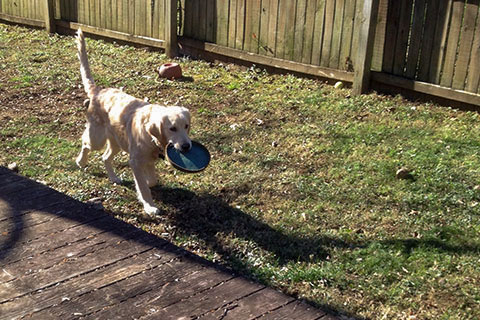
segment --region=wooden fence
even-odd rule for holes
[[[14,1],[0,0],[0,13],[3,20],[22,23],[22,21],[31,25],[38,26],[42,26],[42,22],[44,21],[45,12],[44,9],[43,0],[22,0]]]
[[[455,100],[480,106],[480,29],[479,0],[188,0],[0,0],[0,19],[39,26],[51,25],[60,32],[81,27],[87,32],[122,40],[164,48],[173,56],[177,49],[177,35],[183,53],[214,57],[221,56],[260,65],[271,66],[297,72],[353,83],[356,92],[363,92],[371,85],[376,88],[394,87]]]
[[[414,1],[402,0],[390,1],[387,20],[386,37],[391,40],[385,42],[382,72],[405,78],[440,85],[444,87],[476,93],[480,93],[479,81],[480,77],[480,33],[479,12],[479,0],[458,1],[448,0],[418,0]]]
[[[351,71],[354,58],[351,53],[356,51],[358,37],[354,37],[357,26],[354,22],[364,0],[343,0],[337,1],[313,0],[262,0],[223,0],[219,1],[209,0],[205,1],[185,0],[184,5],[185,18],[184,23],[184,36],[214,43],[231,48],[292,61],[326,67],[340,70]]]
[[[133,1],[123,0],[60,0],[57,4],[55,19],[79,23],[104,29],[122,32],[134,35],[154,38],[159,39],[165,39],[165,29],[166,1],[162,0],[155,1],[147,0],[137,0]]]

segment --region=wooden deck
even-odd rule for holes
[[[266,287],[249,281],[159,238],[112,217],[103,211],[75,200],[50,188],[0,167],[0,319],[75,319],[79,318],[96,319],[319,319],[336,319],[330,315],[305,303]]]

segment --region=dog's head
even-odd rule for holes
[[[190,125],[190,121],[191,119],[189,110],[183,107],[175,106],[169,107],[160,107],[152,109],[149,123],[147,130],[153,137],[157,139],[163,149],[164,149],[170,144],[174,146],[174,148],[180,151],[188,151],[192,145],[190,137],[189,139]]]

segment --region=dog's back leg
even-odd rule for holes
[[[106,135],[105,130],[102,125],[98,124],[93,121],[88,121],[85,129],[82,135],[82,147],[79,155],[76,160],[77,165],[81,168],[84,168],[87,164],[89,152],[92,150],[99,150],[103,148],[106,142]]]
[[[112,161],[114,157],[120,150],[120,148],[116,142],[110,139],[107,139],[107,146],[105,151],[102,157],[109,179],[112,183],[121,184],[121,180],[115,173],[112,166]]]

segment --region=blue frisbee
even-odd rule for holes
[[[169,145],[166,150],[165,154],[168,161],[177,169],[185,172],[192,173],[199,172],[205,169],[208,165],[210,161],[210,154],[208,150],[202,145],[198,142],[192,141],[192,146],[190,150],[186,152],[182,152],[174,148],[173,145]]]

